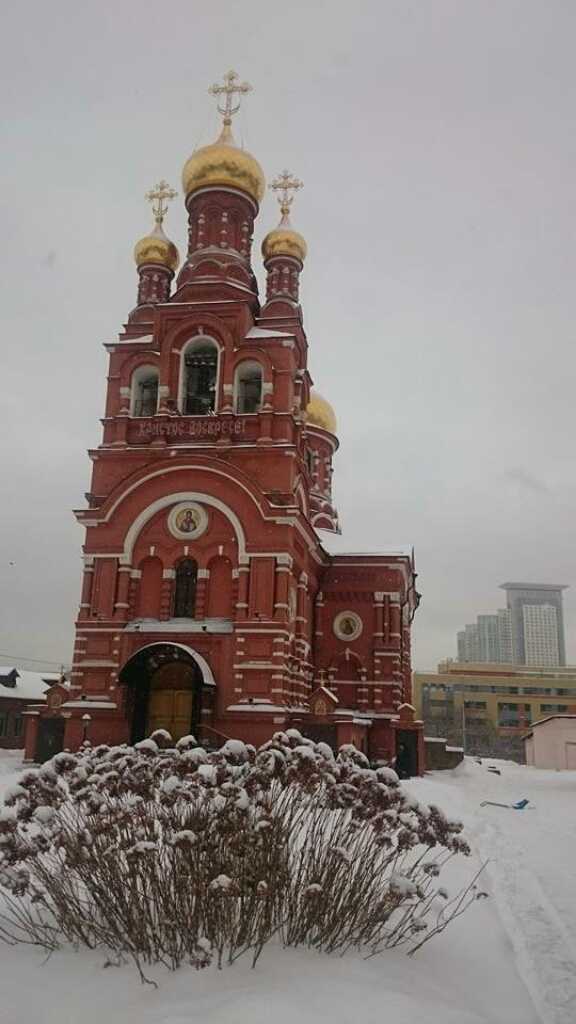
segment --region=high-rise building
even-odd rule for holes
[[[341,537],[332,495],[332,461],[338,447],[336,418],[330,404],[312,389],[299,289],[307,242],[289,223],[292,200],[301,183],[285,172],[271,184],[281,203],[281,223],[265,236],[262,246],[266,291],[260,297],[251,251],[254,223],[266,187],[258,160],[234,143],[230,124],[240,96],[248,87],[229,71],[223,85],[212,87],[225,120],[217,142],[196,150],[185,164],[182,181],[188,220],[187,254],[175,281],[179,254],[163,230],[167,202],[176,195],[163,181],[150,193],[156,225],[136,246],[137,302],[118,338],[108,343],[109,365],[102,443],[91,455],[94,467],[86,506],[76,516],[86,530],[83,582],[70,687],[57,684],[48,693],[47,706],[27,718],[26,755],[42,761],[64,747],[75,751],[85,738],[94,743],[137,742],[161,727],[176,740],[191,733],[205,744],[217,745],[228,736],[259,744],[291,726],[335,746],[351,742],[377,760],[389,760],[402,743],[416,772],[423,769],[423,733],[411,706],[410,630],[418,602],[412,550],[374,552]]]
[[[472,662],[507,663],[512,661],[510,612],[506,609],[500,609],[497,613],[478,615],[476,623],[466,625],[465,629],[457,634],[458,654],[458,662]]]
[[[476,662],[480,660],[479,653],[479,632],[477,623],[472,623],[465,626],[464,630],[457,632],[457,649],[459,662]]]
[[[513,659],[516,663],[549,666],[566,664],[562,593],[566,585],[515,583],[511,582],[500,585],[507,595],[507,606],[510,612],[511,620]]]
[[[545,666],[561,666],[566,664],[562,595],[565,585],[512,583],[501,584],[507,595],[507,607],[492,614],[479,615],[475,623],[469,624],[457,634],[458,661],[469,663],[509,663]]]

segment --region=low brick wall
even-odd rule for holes
[[[463,759],[463,749],[458,747],[448,746],[446,738],[432,737],[424,737],[425,749],[425,766],[426,770],[444,770],[453,768],[460,764]]]

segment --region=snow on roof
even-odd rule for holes
[[[529,732],[525,733],[523,738],[532,735],[533,729],[551,721],[559,719],[561,720],[568,719],[576,720],[576,715],[569,713],[555,713],[538,720],[533,723],[530,727]]]
[[[58,673],[42,673],[23,670],[18,668],[15,686],[7,686],[0,683],[0,699],[19,699],[41,701],[45,700],[45,692],[50,683],[57,681],[60,677]],[[0,675],[10,675],[15,666],[0,669]]]
[[[272,329],[256,327],[254,326],[249,330],[245,336],[246,339],[251,339],[279,337],[290,338],[294,337],[293,333],[272,330]]]
[[[350,534],[346,535],[336,534],[329,531],[318,529],[316,533],[325,551],[331,555],[368,555],[380,557],[399,556],[411,558],[412,554],[412,545],[395,545],[379,544],[378,548],[361,540],[359,541]]]
[[[124,628],[124,632],[137,632],[141,631],[159,633],[165,632],[190,633],[198,633],[202,632],[213,633],[233,633],[233,628],[231,620],[224,618],[209,618],[202,620],[196,620],[177,618],[166,620],[160,620],[147,618],[130,621]]]
[[[87,700],[69,700],[62,704],[62,709],[78,708],[82,708],[86,711],[93,709],[117,709],[117,703],[105,699],[101,700],[87,698]]]
[[[144,335],[137,338],[119,339],[118,342],[113,342],[110,344],[119,344],[124,345],[135,344],[148,343],[154,340],[154,336],[151,334],[147,334],[149,335]]]
[[[244,703],[244,702],[228,706],[226,710],[230,712],[238,711],[247,712],[282,713],[286,713],[289,709],[284,706],[271,704],[265,701],[257,702],[255,699],[254,703]]]

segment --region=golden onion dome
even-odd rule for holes
[[[157,220],[154,230],[149,234],[138,241],[134,250],[134,259],[138,267],[147,264],[159,264],[175,271],[179,263],[179,253],[174,243],[165,235],[161,223]]]
[[[265,260],[278,256],[287,256],[295,258],[303,263],[307,253],[307,245],[305,239],[300,233],[293,229],[287,217],[283,217],[279,226],[268,233],[262,243],[262,253]]]
[[[264,174],[258,162],[251,154],[237,146],[230,130],[229,125],[225,124],[218,140],[214,143],[196,150],[187,161],[182,172],[182,182],[185,196],[199,189],[209,187],[221,187],[234,188],[245,192],[259,203],[263,197],[266,185]]]
[[[306,411],[306,421],[308,425],[319,427],[335,435],[337,432],[337,419],[333,408],[329,402],[317,392],[311,391],[310,398]]]
[[[307,254],[307,245],[303,236],[293,228],[290,219],[290,211],[294,196],[290,193],[294,193],[303,187],[303,183],[285,170],[272,181],[270,188],[277,193],[282,216],[279,225],[267,234],[262,243],[262,253],[265,260],[278,256],[287,256],[295,258],[303,263]]]

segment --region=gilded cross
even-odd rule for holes
[[[152,203],[152,208],[157,225],[162,224],[167,211],[167,201],[175,198],[179,193],[170,187],[166,181],[162,180],[152,189],[146,193],[145,198]]]
[[[288,215],[294,198],[294,193],[303,187],[303,182],[291,175],[289,171],[285,170],[279,174],[269,186],[271,190],[280,193],[277,197],[283,215]]]
[[[224,85],[213,84],[207,91],[212,95],[218,98],[217,107],[219,111],[223,116],[223,122],[225,126],[230,126],[232,122],[232,115],[236,113],[240,107],[240,102],[239,98],[235,101],[234,97],[251,92],[252,86],[247,82],[240,83],[238,80],[239,76],[236,72],[231,70],[224,75]],[[221,95],[225,97],[223,107],[220,100]]]

